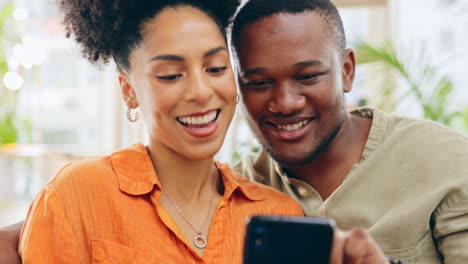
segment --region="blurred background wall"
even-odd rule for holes
[[[129,124],[125,117],[125,111],[117,84],[114,64],[100,70],[88,64],[80,55],[79,50],[71,40],[65,38],[54,0],[0,0],[0,227],[24,218],[30,203],[40,188],[66,163],[80,158],[105,154],[138,141],[147,142],[143,122]],[[468,60],[468,0],[335,0],[342,15],[350,47],[356,49],[359,65],[354,89],[347,98],[350,107],[371,104],[388,111],[421,118],[431,119],[449,126],[463,133],[468,133],[468,73],[464,63]],[[225,162],[234,162],[243,154],[250,151],[258,151],[259,147],[245,123],[242,112],[238,111],[232,124],[224,145],[216,158]]]

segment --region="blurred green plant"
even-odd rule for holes
[[[8,28],[8,23],[12,16],[14,9],[13,5],[6,3],[0,11],[0,144],[9,144],[16,143],[21,133],[24,135],[25,141],[30,142],[32,141],[32,123],[29,119],[23,120],[19,120],[17,114],[18,90],[11,90],[2,85],[3,77],[9,70],[5,51],[6,49],[6,40],[11,38],[16,39],[12,34],[11,30],[9,31],[5,29]]]
[[[379,107],[391,112],[408,97],[413,97],[418,104],[422,111],[425,119],[429,119],[450,126],[460,129],[455,123],[463,123],[464,128],[460,128],[464,132],[468,132],[468,106],[463,110],[454,109],[450,101],[454,88],[454,84],[446,75],[440,74],[436,67],[424,61],[425,55],[425,49],[421,48],[416,52],[411,52],[403,59],[398,55],[394,47],[390,44],[386,44],[380,47],[361,42],[355,45],[355,49],[357,54],[357,64],[379,63],[383,68],[377,73],[384,75],[381,82],[382,88],[383,103]],[[395,88],[395,77],[399,77],[407,83],[409,88],[400,95]]]
[[[3,51],[4,50],[6,35],[6,30],[5,29],[7,20],[10,18],[14,10],[13,6],[10,4],[6,4],[0,11],[0,45],[1,49],[0,56],[0,72],[3,76],[4,73],[8,71],[8,67],[6,55]]]

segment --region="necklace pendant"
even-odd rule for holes
[[[196,247],[200,249],[204,249],[206,247],[207,243],[207,238],[199,233],[194,239],[194,244]]]

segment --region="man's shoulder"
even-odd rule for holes
[[[421,149],[444,145],[447,146],[459,145],[460,144],[466,146],[468,143],[468,136],[456,131],[453,129],[434,121],[410,117],[397,114],[390,114],[372,107],[357,108],[352,113],[362,116],[369,116],[373,118],[373,122],[370,134],[374,141],[378,141],[380,146],[386,142],[394,140],[400,142],[409,143],[408,146],[420,145]]]
[[[234,170],[239,173],[242,173],[242,171],[247,169],[249,168],[253,168],[256,161],[259,155],[259,153],[257,152],[251,152],[241,156],[239,160],[234,163],[232,167],[233,169]]]
[[[454,178],[463,179],[468,171],[468,165],[465,160],[468,160],[468,136],[458,132],[453,129],[433,121],[392,114],[390,114],[377,110],[374,113],[374,121],[378,124],[373,125],[366,148],[374,149],[368,158],[374,157],[373,161],[389,163],[395,162],[400,166],[412,164],[411,166],[418,169],[426,175],[430,174],[438,177],[449,174]],[[423,168],[420,164],[424,164]]]
[[[468,136],[457,131],[442,124],[429,120],[401,116],[399,115],[388,114],[387,120],[387,137],[398,137],[402,140],[409,141],[416,143],[419,143],[422,149],[435,147],[442,148],[450,148],[458,146],[468,146]]]
[[[271,156],[263,149],[258,152],[254,152],[248,153],[244,155],[232,166],[233,170],[234,170],[244,177],[252,181],[258,182],[266,185],[269,181],[269,177],[275,173],[274,164],[275,162]]]

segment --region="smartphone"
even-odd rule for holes
[[[255,216],[248,221],[245,241],[244,246],[244,264],[292,264],[303,263],[328,264],[332,246],[335,223],[332,219],[303,217],[265,216]]]

